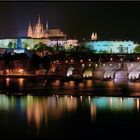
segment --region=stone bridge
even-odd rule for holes
[[[114,62],[101,63],[91,62],[55,62],[56,63],[51,63],[51,67],[49,71],[49,74],[52,75],[69,76],[85,77],[89,77],[97,79],[109,79],[107,78],[114,79],[136,79],[140,78],[140,62],[124,62],[120,63]]]

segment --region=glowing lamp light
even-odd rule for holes
[[[56,62],[59,63],[58,59]]]
[[[98,65],[99,64],[95,64],[96,68]]]
[[[113,59],[114,58],[110,58],[111,62]]]
[[[23,69],[19,69],[19,71],[17,72],[23,73],[25,71]]]
[[[88,59],[88,61],[91,61],[91,59]]]
[[[11,71],[8,69],[5,71],[8,73]]]
[[[140,60],[139,56],[138,58],[137,56],[137,60]]]
[[[64,61],[67,63],[68,63],[68,60]]]
[[[72,62],[75,60],[71,59],[71,63]]]
[[[82,64],[82,67],[86,66],[84,65],[86,64]]]
[[[80,62],[83,62],[83,60],[80,60]]]
[[[122,57],[120,60],[121,61],[123,61]]]
[[[54,63],[56,63],[55,60]]]

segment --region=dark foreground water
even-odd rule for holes
[[[136,136],[140,137],[140,98],[137,97],[140,96],[140,84],[138,81],[137,83],[114,81],[96,81],[92,80],[74,81],[48,80],[40,78],[26,78],[28,79],[20,78],[8,78],[4,79],[0,79],[0,92],[1,90],[0,99],[0,137],[7,136],[11,138],[17,136],[27,137],[31,136],[40,137],[52,138],[61,139],[59,138],[67,139],[72,138],[70,139],[78,138],[91,139],[103,137],[106,139],[112,139],[116,138],[121,139],[123,135],[125,138],[132,136],[133,140]],[[21,95],[23,96],[16,96]],[[117,96],[119,97],[112,97]]]
[[[133,98],[111,97],[87,97],[79,96],[81,97],[65,96],[50,96],[46,97],[34,96],[14,96],[0,95],[0,130],[1,136],[9,136],[7,137],[16,136],[36,136],[40,137],[41,136],[49,138],[66,138],[64,139],[73,138],[82,138],[106,136],[127,136],[131,135],[132,137],[139,135],[140,125],[140,98]]]

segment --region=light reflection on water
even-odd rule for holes
[[[55,94],[64,94],[66,95],[68,93],[73,95],[75,93],[82,95],[84,94],[87,95],[97,95],[99,91],[100,92],[103,91],[102,94],[103,92],[102,96],[107,95],[111,96],[112,95],[119,95],[117,94],[123,95],[127,94],[128,95],[140,96],[140,83],[124,82],[117,83],[114,81],[102,81],[90,80],[86,79],[81,81],[76,81],[70,80],[72,81],[54,80],[48,80],[44,78],[6,78],[4,79],[0,79],[0,89],[1,93],[3,91],[9,93],[12,91],[13,92],[22,92],[26,91],[30,92],[35,91],[44,90],[48,91],[48,89],[50,93]]]
[[[47,125],[50,120],[57,120],[64,119],[66,114],[71,114],[75,113],[75,114],[79,113],[78,111],[81,106],[86,110],[87,110],[86,114],[90,116],[92,122],[96,121],[100,115],[104,115],[108,110],[108,114],[115,113],[115,112],[120,113],[120,117],[122,113],[135,112],[139,113],[139,109],[140,103],[139,105],[140,99],[138,98],[132,98],[112,97],[89,97],[91,96],[86,97],[80,96],[81,97],[65,96],[51,96],[47,97],[29,96],[23,96],[19,97],[13,96],[0,95],[0,113],[3,111],[11,112],[15,112],[17,115],[20,114],[26,118],[29,125],[35,124],[33,126],[38,129],[43,125]],[[80,112],[81,114],[86,112]]]

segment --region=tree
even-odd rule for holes
[[[10,42],[9,41],[8,48],[13,48],[13,44],[14,43]]]
[[[135,47],[134,50],[135,53],[140,53],[140,45],[139,45]]]
[[[45,50],[47,47],[47,45],[41,42],[40,42],[34,46],[34,50]]]

